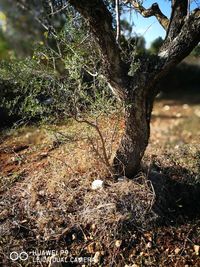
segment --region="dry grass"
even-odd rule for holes
[[[33,243],[36,248],[45,249],[43,243],[53,242],[62,244],[68,240],[71,255],[75,255],[83,254],[94,256],[96,252],[100,253],[101,257],[106,253],[108,253],[107,261],[115,261],[117,256],[112,255],[117,248],[116,242],[124,243],[126,238],[137,229],[148,228],[157,222],[158,216],[152,209],[155,202],[155,194],[152,188],[151,182],[143,176],[138,177],[135,181],[124,180],[119,182],[115,182],[106,180],[104,187],[98,190],[92,190],[91,185],[93,177],[84,177],[75,175],[66,178],[66,170],[62,164],[56,163],[56,166],[53,162],[49,169],[41,171],[29,176],[29,180],[15,185],[4,197],[4,211],[9,206],[8,214],[12,219],[4,223],[4,229],[12,229],[12,233],[18,233],[18,238],[13,240],[12,236],[8,236],[7,230],[3,233],[2,237],[12,240],[12,246],[5,246],[3,250],[5,254],[14,250],[20,251],[23,246],[22,238],[26,244],[24,228],[28,232],[29,240],[29,244]],[[31,249],[28,245],[26,251]]]
[[[15,250],[19,251],[23,250],[28,251],[35,249],[69,249],[70,255],[93,256],[98,255],[98,262],[95,266],[121,266],[137,264],[139,266],[159,266],[177,266],[184,266],[187,262],[187,256],[174,253],[175,247],[188,237],[193,243],[187,241],[183,251],[190,253],[190,258],[195,265],[197,261],[192,246],[198,243],[197,234],[198,226],[187,224],[180,230],[176,228],[157,228],[153,230],[165,215],[171,213],[167,209],[169,194],[166,180],[156,174],[160,172],[170,176],[178,182],[184,177],[191,180],[197,176],[198,168],[198,147],[190,145],[183,149],[183,145],[179,143],[175,144],[175,137],[169,140],[170,133],[176,128],[176,133],[184,123],[184,109],[176,110],[172,107],[174,114],[168,114],[169,108],[159,104],[157,116],[165,114],[166,119],[154,118],[152,122],[153,127],[151,141],[144,159],[148,166],[148,170],[144,173],[139,174],[134,181],[124,180],[116,182],[112,180],[108,169],[94,150],[90,142],[91,138],[98,152],[102,155],[101,141],[98,134],[86,124],[68,121],[67,125],[51,126],[43,126],[38,129],[26,128],[16,131],[1,144],[1,152],[0,159],[2,164],[0,212],[1,228],[1,253],[3,266],[16,266],[9,259],[9,252]],[[111,117],[101,117],[98,123],[105,141],[105,147],[111,161],[124,127],[123,121],[118,114],[113,114]],[[104,187],[99,190],[91,190],[91,183],[96,179],[104,179]],[[175,231],[181,231],[182,239],[175,244],[173,240]],[[29,145],[27,149],[16,153],[14,148],[21,144]],[[186,116],[192,115],[198,108],[197,107],[186,109]],[[21,266],[38,266],[31,263],[27,263],[20,262]],[[176,199],[173,195],[174,205],[172,209],[176,209]],[[182,117],[170,116],[182,112]],[[152,171],[156,172],[155,177],[150,177]],[[166,262],[166,255],[173,255],[169,258]],[[186,168],[190,171],[185,175]],[[48,266],[44,262],[41,266]],[[177,261],[182,265],[176,265]]]

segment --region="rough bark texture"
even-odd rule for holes
[[[172,10],[171,15],[170,22],[168,30],[167,37],[168,38],[171,40],[175,37],[177,36],[177,35],[180,31],[182,27],[184,22],[184,18],[187,16],[188,2],[187,0],[173,0],[172,3]]]
[[[172,11],[170,21],[164,15],[156,3],[151,8],[147,9],[139,5],[137,1],[130,0],[125,3],[131,3],[136,10],[146,17],[155,16],[167,32],[166,38],[159,55],[152,57],[147,56],[140,59],[140,67],[132,75],[128,75],[131,66],[133,62],[128,65],[121,60],[118,44],[116,43],[111,14],[102,0],[69,0],[71,5],[86,18],[95,37],[96,41],[100,48],[105,66],[105,76],[113,91],[125,104],[125,131],[113,162],[113,166],[117,175],[124,175],[132,178],[137,171],[149,140],[150,130],[150,118],[154,99],[158,90],[158,85],[162,77],[174,66],[190,53],[200,40],[200,10],[196,9],[188,16],[187,14],[188,0],[172,0]]]
[[[116,95],[123,100],[125,94],[124,85],[125,81],[128,82],[128,78],[126,75],[126,66],[122,61],[120,57],[120,50],[116,42],[116,40],[112,25],[112,17],[110,13],[105,5],[102,0],[94,0],[90,1],[82,0],[70,0],[69,2],[73,5],[75,9],[81,13],[87,20],[93,33],[96,40],[100,48],[103,58],[103,63],[105,67],[105,73],[107,80],[114,90]]]
[[[138,92],[134,97],[130,97],[129,100],[130,103],[125,107],[125,132],[122,138],[120,146],[116,153],[116,155],[113,164],[117,175],[126,176],[130,178],[134,176],[139,169],[141,160],[147,147],[150,133],[150,128],[149,124],[150,118],[150,110],[148,110],[147,102],[142,93]]]

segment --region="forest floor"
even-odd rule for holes
[[[59,125],[25,126],[21,128],[4,131],[0,139],[0,266],[133,266],[174,266],[179,267],[200,266],[199,250],[200,240],[200,131],[200,105],[194,102],[167,100],[160,100],[156,102],[152,117],[150,142],[144,158],[144,167],[134,181],[123,179],[114,182],[110,176],[109,169],[101,159],[103,152],[99,134],[86,123],[82,123],[71,120]],[[124,125],[122,117],[115,113],[108,116],[103,116],[98,119],[99,128],[104,139],[108,157],[112,159],[122,133]],[[92,190],[91,184],[96,178],[105,181],[102,189]],[[58,256],[66,261],[63,265],[48,263],[49,259],[52,263]]]

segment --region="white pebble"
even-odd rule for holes
[[[92,183],[92,189],[94,190],[98,189],[103,188],[104,181],[103,183],[103,181],[98,179],[99,180],[94,180]]]

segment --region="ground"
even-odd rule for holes
[[[0,262],[1,266],[55,266],[44,262],[38,252],[41,262],[34,261],[33,251],[40,250],[65,250],[61,256],[65,255],[67,250],[69,262],[62,266],[88,266],[92,265],[101,266],[186,266],[200,266],[199,253],[200,237],[199,210],[200,202],[199,194],[200,146],[199,142],[200,130],[200,107],[197,101],[190,101],[186,98],[180,101],[174,100],[157,100],[153,112],[151,127],[151,138],[143,162],[143,168],[134,181],[130,181],[123,178],[119,181],[112,182],[109,167],[104,164],[103,150],[98,133],[86,123],[82,123],[69,120],[59,125],[26,126],[3,131],[0,141],[0,233]],[[105,141],[105,146],[108,157],[112,159],[124,127],[122,116],[114,113],[107,116],[101,116],[98,120],[98,124]],[[29,254],[28,260],[10,260],[10,252],[25,252]],[[95,191],[90,188],[94,179],[104,179],[104,188]],[[93,262],[72,263],[72,257],[93,257]]]

